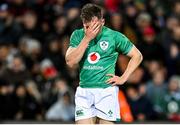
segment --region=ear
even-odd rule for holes
[[[100,22],[102,22],[102,26],[104,26],[105,22],[105,19],[101,19],[103,20]]]
[[[83,23],[83,27],[86,27],[86,25],[87,24]]]
[[[86,33],[87,27],[86,28],[87,25],[83,23],[84,30]]]

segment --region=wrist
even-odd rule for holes
[[[128,79],[128,76],[124,75],[121,75],[123,76],[119,76],[125,81],[129,80]]]
[[[88,42],[88,43],[93,39],[85,35],[84,38],[84,40]]]
[[[90,40],[88,38],[84,37],[82,41],[83,46],[86,48],[88,47]]]

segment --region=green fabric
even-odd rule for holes
[[[122,120],[119,118],[117,118],[116,121],[119,122]]]
[[[90,41],[89,45],[84,54],[79,64],[80,66],[80,86],[84,88],[106,88],[110,86],[110,85],[105,82],[107,80],[111,77],[105,75],[108,74],[115,74],[115,66],[119,53],[126,54],[130,51],[133,45],[129,40],[129,39],[122,34],[116,31],[110,29],[104,26],[101,31],[96,38],[91,41]],[[73,32],[70,39],[70,42],[69,46],[73,47],[77,47],[80,43],[84,36],[84,30],[82,29],[78,29]]]
[[[163,110],[164,113],[167,114],[174,114],[172,113],[176,114],[179,114],[180,112],[180,92],[176,92],[175,94],[175,92],[173,93],[167,92],[164,96],[162,100],[161,101],[161,106]]]

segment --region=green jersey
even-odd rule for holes
[[[97,35],[95,39],[91,40],[80,62],[79,61],[80,71],[80,87],[85,88],[105,88],[111,86],[105,82],[110,78],[110,77],[105,74],[115,74],[115,66],[117,59],[117,58],[120,53],[125,54],[127,54],[131,49],[133,45],[129,40],[129,39],[119,32],[113,30],[104,26],[103,25],[102,31]],[[84,28],[76,30],[72,33],[70,40],[70,44],[69,46],[73,47],[77,47],[80,43],[84,36]]]

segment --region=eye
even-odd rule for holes
[[[90,26],[86,26],[86,29],[90,28],[88,27]]]

